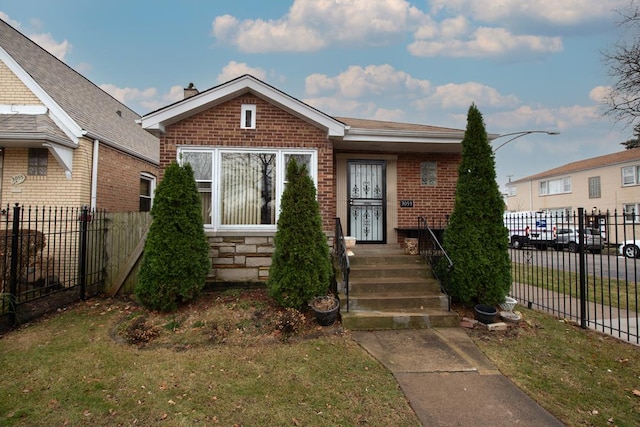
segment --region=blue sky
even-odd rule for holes
[[[621,142],[630,138],[632,131],[602,115],[601,99],[610,83],[601,54],[619,38],[618,11],[630,0],[259,0],[107,1],[67,0],[1,0],[0,17],[138,113],[142,115],[182,98],[182,89],[192,82],[202,91],[247,72],[330,115],[425,124],[465,129],[467,108],[474,102],[483,114],[488,132],[500,134],[530,130],[561,131],[559,136],[533,134],[516,139],[496,152],[497,179],[500,185],[566,163],[622,150]],[[509,138],[496,139],[496,146]]]

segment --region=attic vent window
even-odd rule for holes
[[[252,104],[243,104],[241,107],[241,118],[240,127],[243,129],[256,129],[256,105]]]

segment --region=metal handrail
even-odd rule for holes
[[[446,289],[442,284],[442,278],[438,277],[436,268],[442,259],[446,259],[447,265],[446,267],[449,272],[453,267],[453,262],[429,226],[425,217],[420,216],[418,219],[418,241],[419,253],[427,262],[431,267],[433,274],[439,281],[441,290],[448,298],[450,310],[451,298]]]
[[[349,284],[350,262],[347,253],[346,244],[341,223],[340,218],[335,218],[335,229],[334,248],[334,252],[339,261],[342,278],[343,288],[346,299],[346,311],[349,312]]]

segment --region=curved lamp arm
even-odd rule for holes
[[[523,131],[504,134],[500,135],[493,139],[493,141],[499,138],[510,136],[514,136],[501,144],[493,150],[494,153],[499,149],[512,141],[521,137],[527,135],[534,133],[543,133],[549,135],[557,135],[561,132],[552,131],[534,130],[528,131]]]

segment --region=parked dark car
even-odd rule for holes
[[[556,250],[562,250],[565,248],[572,252],[576,252],[578,249],[579,239],[578,230],[570,227],[568,228],[558,228],[556,234]],[[604,241],[599,230],[595,229],[584,229],[584,249],[593,253],[600,253],[604,246]]]

